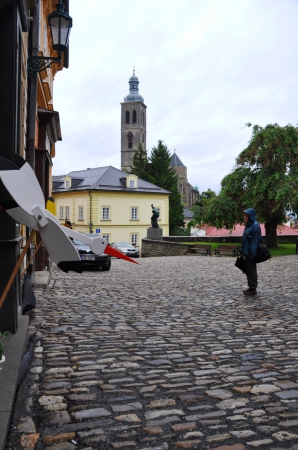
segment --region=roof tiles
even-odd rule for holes
[[[78,171],[73,171],[66,175],[72,178],[72,185],[69,189],[64,187],[64,176],[53,178],[53,193],[75,191],[90,190],[108,190],[142,192],[151,192],[165,194],[170,192],[138,177],[138,188],[130,188],[126,187],[126,181],[127,173],[111,166],[97,168]]]

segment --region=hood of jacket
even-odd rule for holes
[[[245,210],[244,213],[248,214],[250,220],[249,221],[249,222],[251,225],[254,221],[255,223],[256,217],[256,212],[253,208],[249,208]]]

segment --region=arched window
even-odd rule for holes
[[[133,136],[132,132],[130,132],[127,134],[128,144],[128,148],[133,148]]]
[[[135,110],[133,112],[133,122],[134,124],[137,123],[137,114]]]
[[[142,138],[142,142],[145,143],[145,137],[143,133]]]
[[[126,124],[129,124],[130,122],[130,115],[129,111],[126,111]]]
[[[144,125],[144,121],[145,123],[144,118],[144,114],[145,113],[141,112],[141,125],[145,126]]]

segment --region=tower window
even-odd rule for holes
[[[142,138],[143,145],[145,142],[145,137],[143,133]]]
[[[128,148],[133,148],[133,136],[132,132],[130,132],[127,134],[128,142]]]
[[[129,111],[126,111],[126,124],[129,124],[130,122],[130,115]]]
[[[145,113],[141,112],[141,125],[143,125],[144,127],[145,122],[144,118],[144,114]]]
[[[137,123],[137,114],[135,110],[133,112],[133,123]]]

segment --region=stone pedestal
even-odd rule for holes
[[[163,230],[161,228],[149,227],[151,228],[147,228],[147,239],[158,240],[160,240],[163,234]]]

